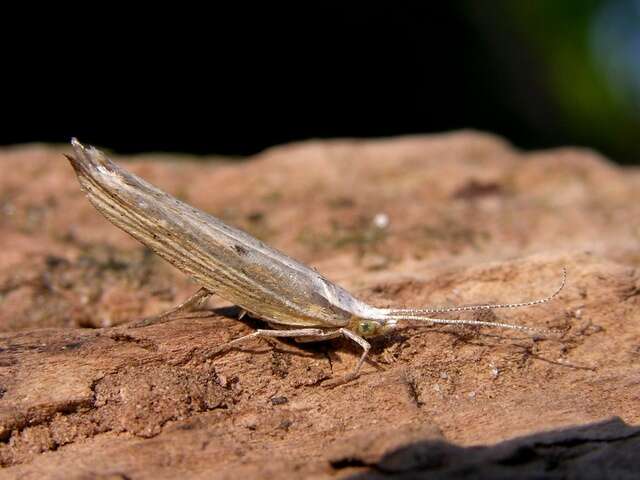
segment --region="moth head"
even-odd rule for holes
[[[383,335],[396,327],[396,320],[376,319],[354,317],[351,326],[352,330],[361,337],[371,337]]]

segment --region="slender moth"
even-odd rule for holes
[[[231,341],[220,348],[227,349],[253,337],[290,337],[300,342],[328,340],[343,336],[358,344],[363,351],[350,375],[332,383],[341,383],[357,377],[371,347],[366,338],[389,333],[401,320],[446,324],[487,326],[535,332],[540,331],[524,326],[491,321],[433,318],[433,314],[488,309],[526,307],[546,303],[557,296],[567,282],[565,269],[560,287],[550,296],[532,301],[503,304],[487,304],[434,308],[380,308],[368,305],[317,272],[236,228],[173,197],[121,168],[94,147],[86,147],[72,138],[73,156],[67,156],[77,175],[80,185],[95,208],[110,221],[193,279],[201,288],[186,301],[171,310],[131,325],[138,327],[167,321],[184,312],[195,309],[214,293],[266,323],[271,329],[259,329],[250,334]]]

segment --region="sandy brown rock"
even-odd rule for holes
[[[536,308],[494,312],[488,316],[562,332],[560,338],[538,339],[503,331],[446,327],[405,328],[374,343],[371,359],[360,379],[335,389],[322,388],[325,380],[351,371],[359,350],[345,341],[300,346],[286,341],[248,343],[243,349],[209,359],[203,355],[209,348],[249,332],[260,323],[252,319],[236,320],[237,312],[220,298],[210,302],[215,311],[209,318],[189,318],[131,331],[118,325],[168,308],[196,290],[183,276],[103,219],[86,201],[60,149],[31,146],[0,151],[0,464],[0,478],[137,478],[380,478],[428,473],[435,478],[476,478],[481,470],[488,478],[601,477],[604,472],[622,476],[640,468],[640,460],[630,454],[639,447],[640,401],[640,176],[637,169],[617,167],[591,151],[570,148],[523,154],[491,135],[464,133],[370,141],[316,141],[278,147],[240,163],[179,158],[116,160],[165,190],[244,229],[316,268],[369,302],[381,306],[414,306],[527,300],[549,294],[558,286],[562,266],[568,267],[568,284],[555,302]]]

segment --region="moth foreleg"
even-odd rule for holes
[[[367,356],[370,349],[370,344],[364,338],[345,328],[340,328],[337,332],[346,338],[351,340],[358,344],[364,350],[360,357],[356,366],[352,372],[342,377],[330,380],[322,385],[329,388],[330,388],[350,382],[359,376],[360,370]]]

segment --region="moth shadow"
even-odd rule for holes
[[[445,327],[435,327],[430,331],[451,336],[454,338],[454,344],[461,344],[493,348],[500,347],[509,347],[520,351],[523,356],[529,358],[553,365],[570,369],[581,370],[596,371],[594,367],[579,365],[566,362],[561,362],[535,352],[534,346],[536,342],[541,340],[550,341],[562,341],[555,338],[541,338],[525,335],[520,335],[506,334],[482,332],[478,329],[474,327],[466,327],[456,330],[455,327],[449,326]]]

